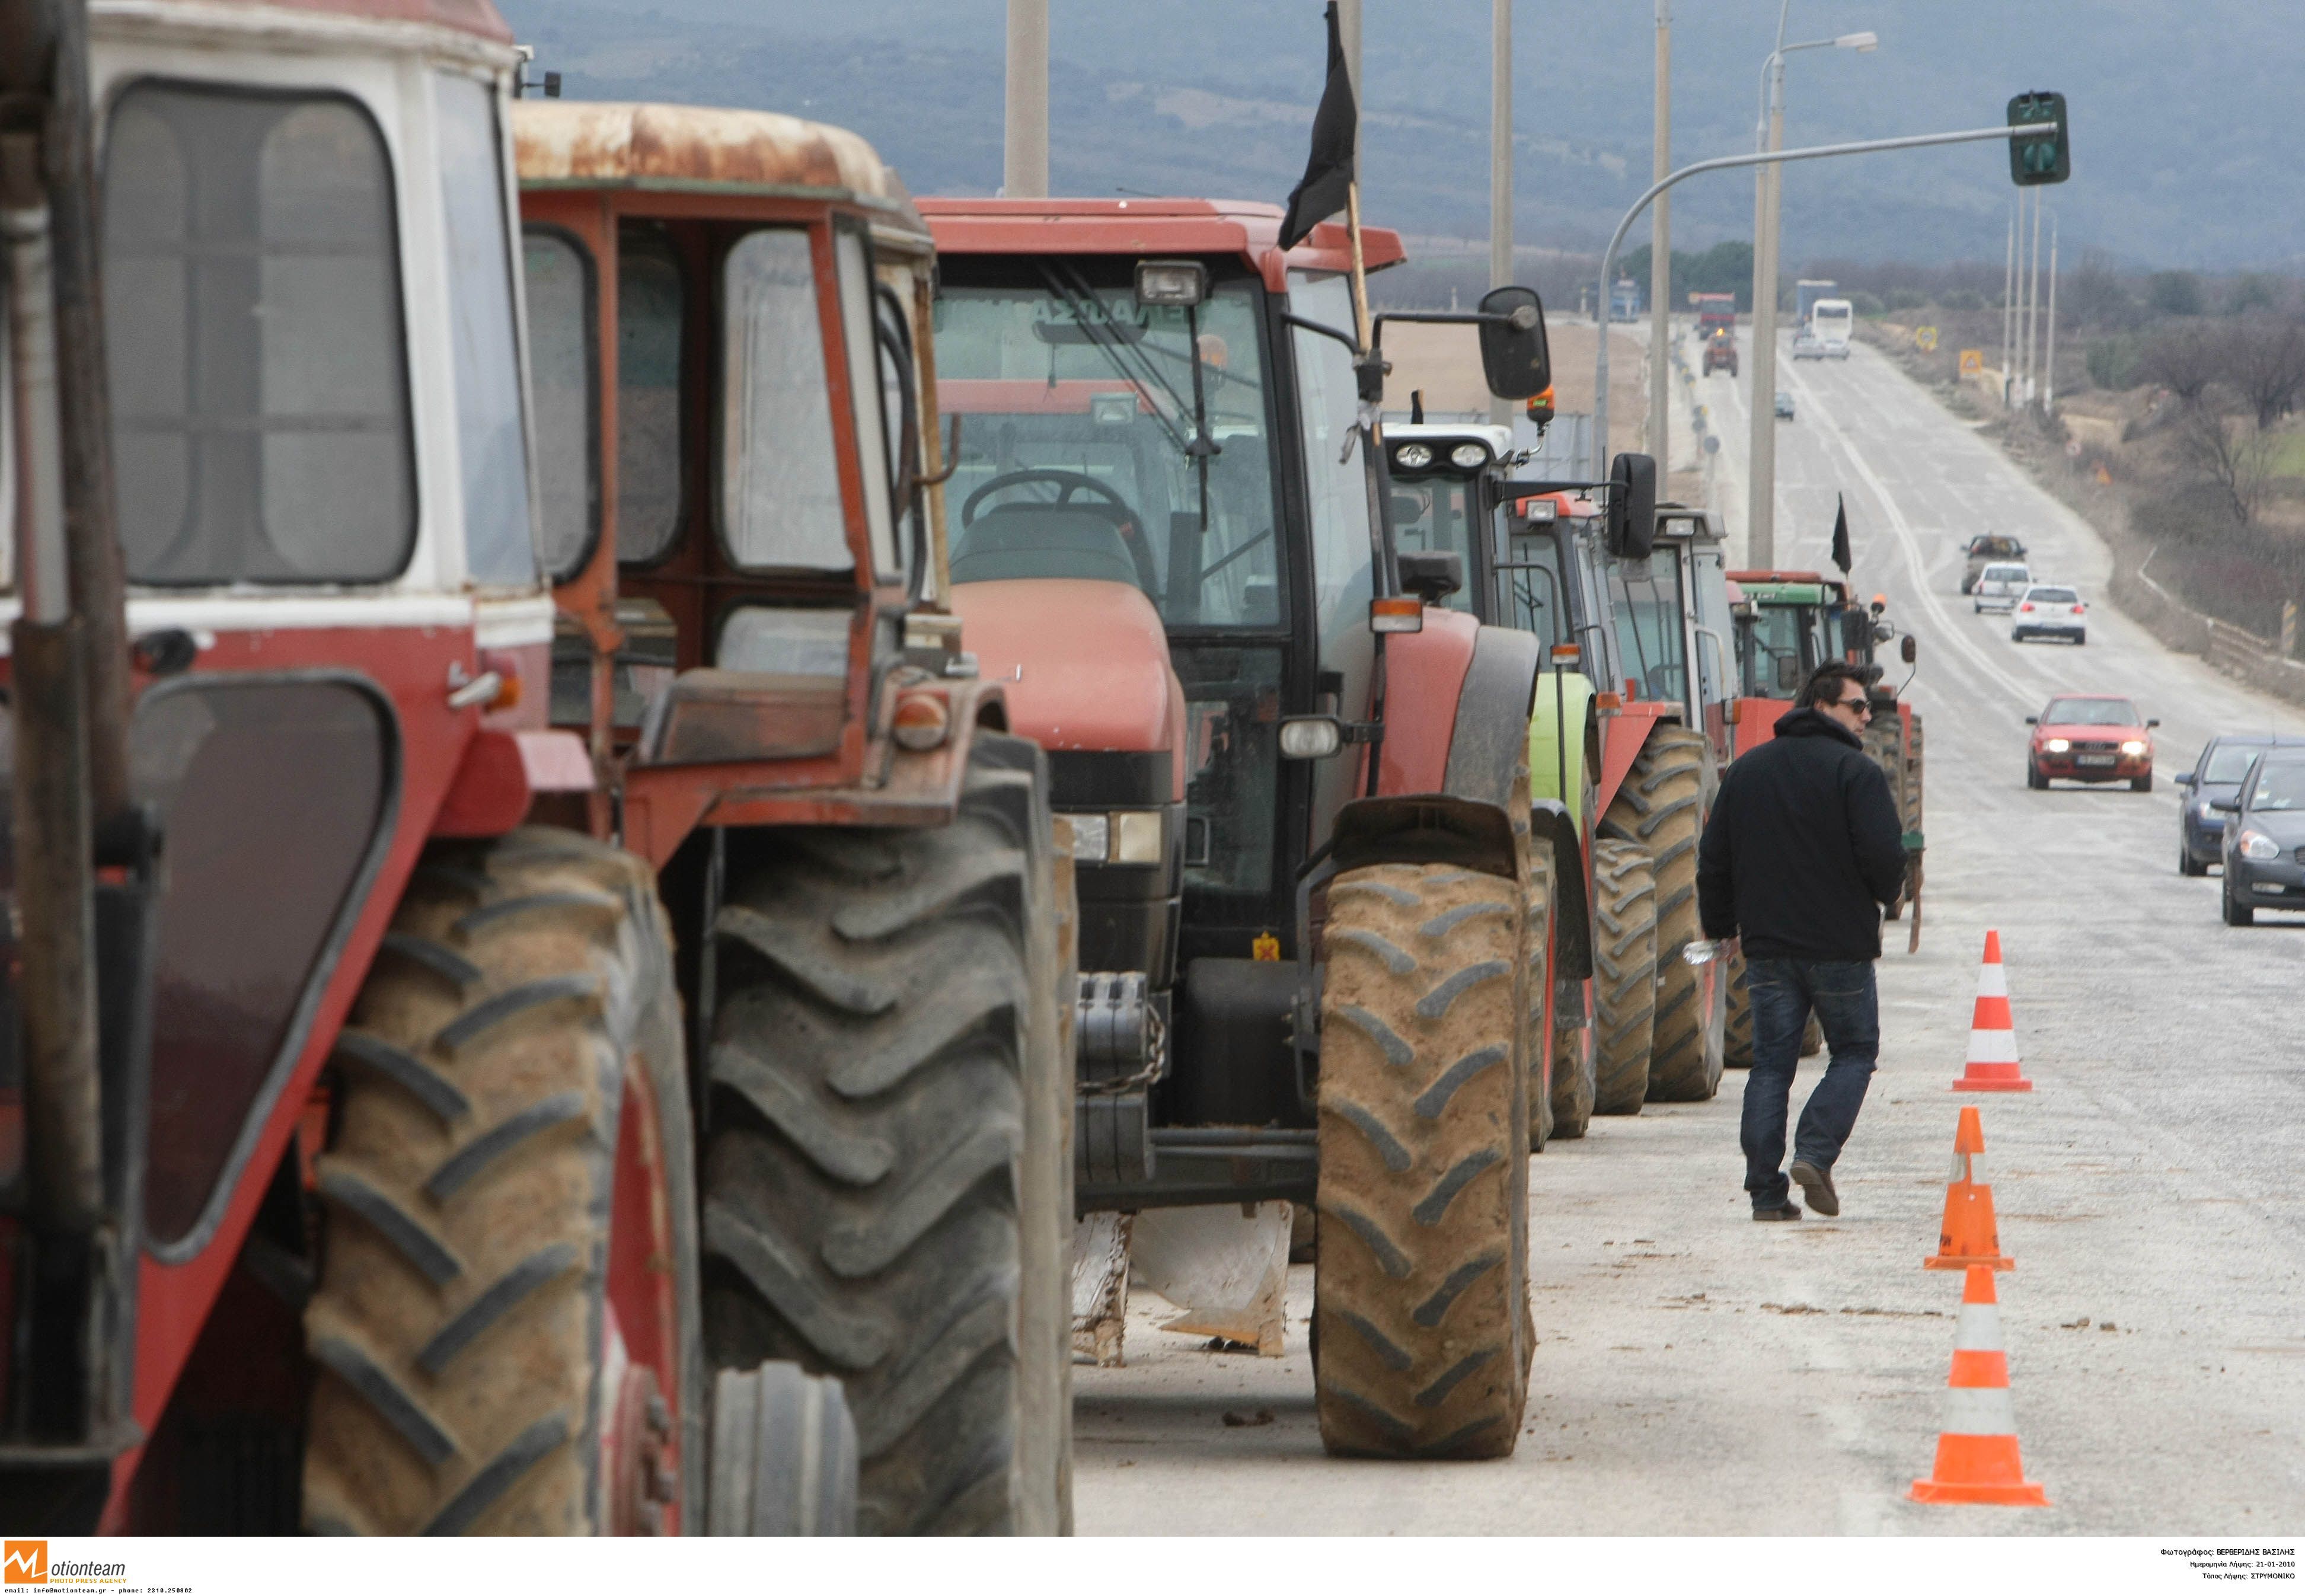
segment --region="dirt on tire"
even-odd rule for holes
[[[791,828],[732,841],[728,896],[717,923],[722,955],[703,1201],[706,1348],[717,1367],[743,1369],[778,1357],[842,1378],[859,1437],[859,1531],[868,1533],[1056,1532],[1068,1517],[1068,1295],[1070,1057],[1057,1003],[1060,925],[1054,905],[1044,756],[1023,740],[979,733],[953,822],[927,829]]]
[[[1547,1000],[1552,990],[1552,969],[1554,954],[1552,915],[1556,899],[1553,861],[1548,852],[1533,852],[1528,880],[1524,896],[1527,970],[1526,973],[1528,1034],[1544,1046],[1532,1046],[1527,1052],[1530,1152],[1541,1151],[1546,1141],[1558,1133],[1552,1100],[1552,1053],[1546,1027]]]
[[[1656,882],[1647,851],[1636,843],[1604,837],[1595,844],[1595,1088],[1594,1112],[1604,1115],[1637,1115],[1647,1098],[1657,981]]]
[[[526,828],[492,844],[436,845],[413,875],[336,1048],[334,1132],[316,1169],[327,1224],[318,1286],[304,1316],[316,1367],[304,1456],[303,1514],[307,1528],[336,1533],[600,1533],[604,1297],[618,1118],[630,1071],[655,1081],[664,1189],[688,1346],[697,1341],[690,1147],[670,937],[645,862],[573,832]],[[702,1469],[701,1414],[683,1411],[683,1473],[693,1483]]]
[[[1323,1443],[1334,1454],[1392,1457],[1494,1458],[1513,1451],[1524,1411],[1531,1338],[1527,1270],[1528,1102],[1526,931],[1522,896],[1510,880],[1444,864],[1383,864],[1342,872],[1329,887],[1319,1112],[1321,1245],[1316,1264],[1316,1400]]]

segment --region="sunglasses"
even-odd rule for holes
[[[1862,697],[1854,700],[1843,699],[1836,700],[1835,707],[1854,711],[1870,717],[1873,712],[1868,699]]]

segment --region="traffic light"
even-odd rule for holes
[[[2070,140],[2065,97],[2057,92],[2037,91],[2014,96],[2008,103],[2007,124],[2012,126],[2033,123],[2054,123],[2054,131],[2034,137],[2012,135],[2008,142],[2012,182],[2020,187],[2067,182],[2071,174]]]

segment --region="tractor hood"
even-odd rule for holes
[[[963,620],[963,645],[977,657],[982,679],[1003,685],[1013,731],[1033,739],[1052,753],[1073,751],[1152,751],[1176,749],[1184,702],[1160,615],[1141,590],[1123,582],[1099,580],[1037,578],[966,582],[953,589],[950,607]],[[1182,799],[1183,768],[1177,762],[1177,798]]]

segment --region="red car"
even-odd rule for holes
[[[2154,747],[2151,732],[2160,722],[2142,717],[2133,701],[2126,697],[2064,695],[2053,699],[2039,716],[2026,717],[2032,731],[2026,765],[2027,785],[2035,789],[2047,788],[2054,778],[2091,783],[2127,780],[2136,792],[2152,791]]]

